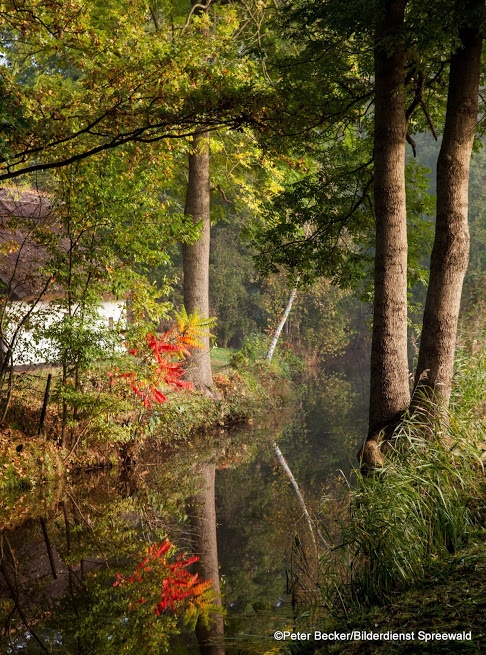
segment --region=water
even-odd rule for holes
[[[316,601],[308,592],[317,573],[312,538],[295,493],[277,462],[272,445],[276,438],[299,484],[312,517],[320,517],[322,494],[333,494],[339,479],[350,474],[361,426],[357,418],[363,410],[349,385],[337,375],[312,386],[303,402],[258,426],[248,426],[197,441],[174,452],[149,450],[130,470],[101,471],[3,499],[1,512],[0,627],[0,653],[52,653],[73,654],[136,653],[142,655],[153,653],[228,655],[276,652],[273,631],[291,628],[305,604]],[[219,575],[226,617],[215,624],[209,631],[200,625],[197,634],[168,608],[158,616],[153,612],[162,595],[161,579],[168,571],[161,557],[151,560],[152,571],[144,571],[141,581],[128,581],[147,554],[148,545],[161,544],[168,538],[178,552],[200,553],[201,561],[186,568],[204,579],[214,579]],[[323,525],[332,531],[332,516],[321,516]],[[213,490],[211,476],[216,469],[216,484]]]

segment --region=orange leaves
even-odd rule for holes
[[[174,561],[168,561],[168,555],[174,546],[167,538],[162,544],[149,547],[147,555],[137,567],[134,573],[125,579],[117,572],[113,586],[138,585],[141,591],[145,591],[144,586],[150,582],[149,577],[160,585],[153,611],[158,615],[169,609],[175,613],[185,612],[188,603],[200,601],[211,586],[211,581],[200,581],[197,573],[192,574],[187,570],[190,565],[199,560],[198,556],[186,556],[181,552]],[[140,605],[147,603],[146,595],[141,595],[136,602]],[[137,604],[131,602],[131,608],[135,611]]]
[[[177,390],[194,388],[191,383],[182,379],[185,371],[183,365],[185,357],[189,356],[191,349],[204,347],[202,339],[211,335],[207,329],[214,324],[214,319],[204,319],[197,313],[188,315],[183,308],[180,313],[175,312],[176,322],[172,328],[161,335],[149,333],[146,337],[146,341],[143,345],[129,349],[129,354],[139,359],[136,371],[107,373],[111,378],[111,385],[116,379],[125,380],[134,392],[141,400],[143,406],[151,409],[154,404],[166,403],[167,397],[159,388],[164,386]]]

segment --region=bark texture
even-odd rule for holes
[[[467,269],[469,256],[468,193],[470,160],[477,121],[482,37],[478,30],[480,21],[476,20],[474,25],[467,25],[461,28],[459,33],[461,44],[451,59],[446,118],[443,139],[437,164],[437,204],[435,238],[431,257],[430,278],[424,314],[422,334],[415,380],[416,389],[420,387],[426,394],[416,394],[414,404],[419,404],[424,396],[444,406],[448,404],[451,391],[455,347],[463,280]],[[484,8],[484,0],[476,0],[471,3],[471,10],[478,12]]]
[[[201,473],[203,484],[202,489],[193,500],[190,514],[193,533],[193,551],[200,556],[200,560],[195,567],[201,579],[212,580],[213,588],[218,596],[218,604],[221,605],[220,593],[219,570],[217,547],[216,516],[215,499],[215,464],[205,463]],[[211,617],[211,623],[208,628],[199,620],[196,626],[196,634],[200,649],[201,655],[224,655],[224,630],[223,615],[216,614]]]
[[[405,67],[405,53],[400,34],[404,21],[405,0],[385,0],[382,22],[377,26],[375,49],[374,197],[376,221],[375,286],[371,366],[369,423],[368,440],[364,450],[373,458],[379,438],[380,431],[385,430],[385,438],[408,407],[410,401],[407,353],[407,250],[406,201],[404,167],[405,161],[406,125],[404,87]]]
[[[185,209],[185,214],[192,217],[195,223],[201,223],[202,230],[201,235],[197,242],[191,245],[183,244],[182,248],[183,260],[183,281],[184,303],[187,312],[192,313],[197,309],[202,317],[209,318],[209,266],[210,244],[210,193],[209,150],[208,135],[204,133],[194,137],[194,150],[189,156],[189,171]],[[210,358],[210,348],[209,337],[202,339],[205,347],[201,350],[194,350],[190,360],[186,377],[197,388],[211,394],[213,385]]]

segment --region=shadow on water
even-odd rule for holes
[[[354,412],[361,412],[347,383],[336,376],[327,380],[327,386],[313,385],[300,405],[264,426],[248,426],[210,438],[205,437],[169,451],[153,447],[133,468],[118,472],[99,472],[13,496],[2,497],[0,509],[0,653],[45,653],[102,655],[116,653],[195,655],[229,655],[277,652],[273,631],[291,628],[305,598],[307,605],[315,601],[315,582],[318,568],[305,519],[288,480],[278,464],[271,444],[277,439],[298,482],[312,516],[319,517],[322,496],[335,488],[338,468],[349,474],[361,427]],[[168,569],[183,574],[186,590],[197,585],[188,581],[197,571],[200,580],[212,580],[216,596],[187,597],[171,602]],[[148,554],[147,546],[162,545],[167,538],[176,546],[165,555]],[[200,561],[186,564],[176,553],[182,552],[200,554]],[[218,610],[220,585],[226,617]],[[212,618],[208,624],[196,616],[199,610]],[[332,517],[322,517],[331,532]]]

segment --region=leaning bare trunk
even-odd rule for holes
[[[203,483],[203,487],[193,500],[193,506],[190,512],[190,516],[193,533],[193,550],[201,558],[195,567],[201,579],[205,580],[212,579],[212,586],[217,595],[216,604],[221,606],[216,526],[215,491],[215,464],[204,464],[201,474]],[[210,618],[211,622],[208,628],[199,620],[196,626],[196,635],[199,643],[201,655],[224,655],[224,627],[222,614],[213,614]]]
[[[394,427],[409,404],[410,398],[408,375],[407,344],[407,243],[405,178],[404,174],[406,130],[404,87],[404,76],[405,54],[399,31],[403,28],[406,0],[386,0],[384,19],[377,28],[375,51],[375,121],[374,144],[374,194],[376,225],[375,286],[370,391],[369,430],[367,442],[361,452],[361,456],[365,463],[371,466],[378,464],[379,454],[377,447],[382,429],[385,438],[390,435]]]
[[[298,275],[294,286],[289,297],[286,308],[277,328],[275,332],[266,357],[266,361],[271,361],[281,333],[285,325],[291,310],[297,291],[300,275]]]
[[[460,32],[461,45],[451,58],[447,109],[443,140],[437,164],[437,209],[435,239],[431,257],[430,276],[423,321],[423,327],[418,362],[414,385],[425,393],[415,395],[414,404],[420,404],[424,397],[433,400],[436,407],[447,406],[451,392],[455,347],[463,280],[468,264],[469,248],[468,211],[468,191],[470,159],[477,121],[482,39],[477,27],[482,21],[477,20],[474,27],[464,27]],[[484,0],[475,0],[472,8],[479,11],[484,7]]]
[[[183,280],[184,304],[187,312],[192,313],[198,310],[200,315],[205,318],[209,318],[209,265],[210,243],[210,191],[208,134],[202,133],[194,138],[194,150],[189,156],[189,173],[185,209],[185,214],[192,216],[195,223],[201,223],[201,235],[197,242],[191,245],[184,244],[182,248],[183,258]],[[194,351],[189,363],[187,377],[192,382],[196,388],[211,394],[213,385],[210,358],[210,346],[209,337],[202,338],[204,349]]]
[[[280,465],[290,480],[302,509],[308,525],[310,534],[317,554],[317,544],[314,532],[314,527],[303,497],[298,486],[298,484],[289,467],[286,460],[276,442],[274,442],[273,447]],[[298,275],[294,286],[291,292],[283,315],[275,332],[266,357],[266,361],[271,361],[279,338],[289,316],[297,291],[300,275]],[[318,533],[325,546],[328,547],[327,543],[319,532]]]

